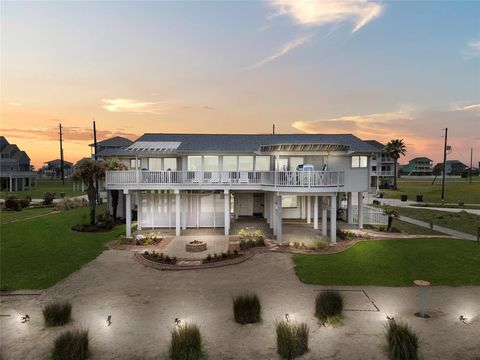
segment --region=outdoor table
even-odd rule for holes
[[[423,318],[427,318],[431,317],[429,315],[425,313],[425,291],[426,287],[430,286],[430,282],[423,280],[414,280],[414,284],[419,288],[419,293],[420,311],[416,313],[415,312],[415,316]]]

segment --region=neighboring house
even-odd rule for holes
[[[407,165],[402,166],[400,169],[402,175],[413,176],[428,176],[432,175],[433,169],[433,161],[426,157],[418,157],[409,161]]]
[[[129,146],[134,142],[126,138],[118,136],[114,137],[110,138],[97,142],[97,155],[101,153],[106,156],[111,153],[115,153],[119,149],[125,148]],[[92,158],[94,158],[95,148],[95,143],[90,144],[91,150]]]
[[[31,170],[30,159],[25,151],[20,150],[17,145],[8,143],[5,137],[0,136],[0,152],[1,156],[0,163],[0,186],[2,190],[8,189],[8,191],[21,191],[36,184],[36,173]]]
[[[370,164],[371,180],[370,186],[376,190],[380,189],[389,188],[393,187],[395,174],[394,173],[394,159],[384,152],[385,145],[375,140],[364,140],[369,144],[377,149],[378,153],[372,156]]]
[[[53,178],[61,178],[61,159],[54,159],[56,160],[47,161],[42,167],[40,171],[43,176],[45,176]],[[64,160],[64,174],[65,178],[69,177],[73,172],[73,163]]]
[[[455,176],[461,176],[469,167],[458,160],[447,160],[445,164],[446,171],[446,175]]]
[[[278,242],[283,240],[282,219],[303,219],[317,229],[321,228],[321,234],[327,235],[327,218],[329,218],[330,237],[332,242],[336,242],[336,220],[340,194],[346,192],[348,201],[348,221],[353,224],[352,194],[356,192],[359,203],[363,203],[363,194],[369,191],[370,177],[369,162],[372,155],[378,152],[376,148],[351,134],[340,135],[306,134],[253,135],[242,134],[145,134],[128,147],[105,151],[99,154],[102,158],[116,157],[128,165],[129,170],[106,172],[105,186],[107,190],[123,192],[123,199],[120,203],[118,213],[126,217],[126,235],[131,236],[132,210],[138,214],[138,229],[153,228],[173,228],[178,237],[183,229],[208,227],[224,228],[224,233],[228,236],[233,222],[242,217],[258,216],[266,219]],[[358,226],[363,227],[363,206],[358,206]]]

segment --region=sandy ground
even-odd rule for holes
[[[275,324],[287,313],[297,321],[306,321],[310,328],[310,351],[301,359],[386,359],[384,348],[384,327],[386,313],[407,322],[418,332],[421,339],[421,351],[425,359],[474,359],[480,355],[480,287],[431,287],[427,293],[427,309],[433,318],[426,320],[412,316],[418,309],[417,288],[347,287],[340,287],[345,297],[346,309],[356,311],[345,311],[344,326],[336,328],[323,328],[313,315],[314,297],[322,287],[302,284],[295,276],[290,255],[277,253],[262,253],[239,265],[215,269],[176,272],[151,269],[135,262],[130,251],[108,250],[77,272],[38,296],[2,296],[0,305],[1,353],[4,359],[47,359],[55,337],[66,328],[89,328],[91,339],[92,359],[130,359],[134,356],[147,359],[162,359],[166,357],[170,335],[176,317],[200,325],[209,359],[277,359],[275,343]],[[232,296],[246,291],[255,291],[262,301],[263,320],[261,324],[242,326],[233,321]],[[73,322],[64,328],[46,329],[43,325],[41,308],[51,300],[69,299],[73,305]],[[20,315],[25,313],[31,315],[31,322],[20,324]],[[466,325],[457,321],[460,314],[467,316],[471,322]],[[106,326],[106,317],[111,313],[113,322],[110,328]],[[381,311],[376,311],[366,294]]]

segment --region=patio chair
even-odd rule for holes
[[[202,182],[202,175],[201,171],[195,171],[194,174],[194,178],[193,176],[192,183],[194,184],[198,184]]]
[[[231,181],[229,172],[227,172],[223,171],[221,174],[221,183],[224,184],[229,184],[230,182]]]
[[[215,183],[213,184],[219,183],[220,179],[219,178],[219,173],[215,171],[211,173],[210,183]]]
[[[248,174],[247,172],[240,172],[240,176],[239,183],[244,184],[245,184],[249,183],[249,179]]]

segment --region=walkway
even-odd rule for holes
[[[420,204],[422,204],[414,201],[403,201],[395,199],[387,199],[383,198],[381,199],[376,199],[383,205],[412,208],[430,210],[442,211],[447,212],[459,212],[463,211],[477,215],[480,215],[480,209],[456,208],[437,207],[433,207],[415,206]],[[469,205],[474,205],[478,206],[480,204],[466,204]]]
[[[449,235],[455,237],[470,240],[476,241],[478,239],[473,235],[461,232],[447,228],[436,225],[433,225],[433,230]],[[399,220],[416,225],[426,228],[430,228],[430,224],[426,222],[403,216],[399,216]]]

